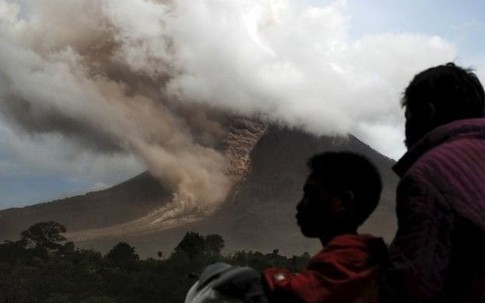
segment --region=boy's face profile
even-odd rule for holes
[[[296,207],[297,211],[296,217],[297,219],[297,223],[300,227],[302,234],[307,237],[319,237],[331,233],[338,223],[337,214],[341,203],[337,195],[333,194],[329,188],[327,188],[320,182],[311,175],[306,180],[303,190],[303,197]]]

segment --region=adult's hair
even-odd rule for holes
[[[327,152],[316,155],[309,160],[308,165],[311,171],[310,175],[317,180],[328,190],[338,193],[351,192],[354,198],[355,222],[356,226],[360,226],[370,215],[374,211],[378,204],[382,188],[381,178],[377,168],[364,156],[354,153],[346,151],[340,152]]]
[[[485,95],[484,90],[479,80],[472,69],[467,69],[451,63],[430,68],[417,74],[406,89],[402,101],[402,105],[411,111],[418,110],[420,106],[429,103],[433,104],[438,125],[461,119],[483,117],[484,115]]]

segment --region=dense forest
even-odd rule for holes
[[[195,232],[187,232],[170,255],[165,256],[160,252],[157,259],[150,258],[142,261],[136,253],[136,248],[124,242],[117,243],[105,256],[96,251],[76,248],[72,242],[67,242],[63,234],[67,231],[63,225],[51,221],[38,223],[21,232],[19,241],[6,241],[0,245],[0,303],[124,303],[147,302],[179,303],[184,301],[185,295],[192,284],[196,281],[196,277],[206,265],[216,262],[224,262],[239,266],[249,266],[259,271],[267,267],[282,267],[297,271],[305,267],[310,257],[307,253],[289,258],[278,254],[278,249],[266,254],[250,251],[223,252],[224,240],[220,235],[214,234],[205,236]]]

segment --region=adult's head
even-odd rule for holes
[[[428,132],[437,127],[461,119],[484,117],[485,94],[483,87],[475,74],[470,69],[466,69],[451,63],[446,64],[430,68],[417,74],[406,89],[403,96],[402,104],[406,111],[406,145],[408,148],[413,145]]]
[[[343,233],[353,233],[366,220],[376,207],[379,200],[382,187],[380,175],[375,166],[363,156],[349,152],[326,152],[312,157],[308,163],[310,173],[305,183],[303,196],[297,207],[297,220],[303,234],[309,237],[318,237],[324,242],[330,240],[333,236]]]

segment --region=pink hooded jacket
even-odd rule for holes
[[[384,292],[388,297],[386,302],[485,302],[485,119],[468,119],[453,122],[434,129],[413,146],[399,161],[394,168],[397,174],[402,177],[397,190],[397,204],[398,230],[391,247],[391,260],[394,266],[387,274]]]

